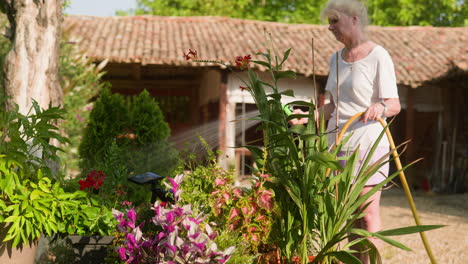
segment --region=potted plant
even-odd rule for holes
[[[21,251],[30,245],[33,249],[42,233],[48,236],[58,233],[66,234],[78,232],[86,228],[89,219],[87,213],[75,214],[84,208],[93,207],[83,191],[66,192],[61,186],[60,181],[55,171],[50,168],[52,163],[57,161],[57,152],[59,148],[51,144],[51,140],[56,140],[61,143],[65,143],[66,139],[60,135],[55,124],[62,117],[64,110],[57,107],[50,107],[45,110],[40,108],[34,100],[33,105],[26,116],[18,112],[18,107],[8,111],[3,107],[0,111],[0,210],[0,225],[2,257],[1,262],[6,263],[16,257],[15,249]],[[23,263],[33,262],[29,260]]]
[[[333,150],[329,150],[323,117],[319,125],[311,121],[307,126],[301,125],[289,126],[288,119],[307,117],[313,121],[315,106],[312,102],[296,101],[289,103],[309,108],[309,115],[287,115],[284,110],[285,106],[281,102],[281,96],[295,96],[292,90],[280,92],[278,88],[278,80],[285,78],[295,78],[295,72],[282,69],[291,51],[289,48],[282,57],[272,56],[270,51],[256,54],[263,60],[253,60],[250,55],[236,57],[235,65],[241,69],[248,69],[248,79],[239,89],[249,91],[255,102],[260,114],[253,119],[261,121],[261,129],[264,133],[264,144],[262,148],[254,146],[246,146],[251,152],[259,168],[271,176],[271,181],[266,184],[274,193],[276,206],[275,219],[272,233],[274,242],[280,250],[280,261],[288,262],[299,261],[307,264],[309,252],[316,254],[311,263],[337,263],[341,261],[348,263],[361,263],[358,259],[352,255],[351,244],[359,244],[368,248],[371,262],[375,263],[379,257],[377,249],[366,238],[372,236],[377,237],[390,244],[408,250],[405,246],[389,238],[389,236],[419,232],[436,228],[440,226],[419,226],[373,233],[353,227],[353,223],[363,216],[361,207],[369,197],[398,175],[397,171],[365,195],[360,196],[361,191],[368,179],[372,175],[383,165],[384,160],[370,165],[369,160],[377,144],[376,142],[358,172],[356,165],[358,151],[350,152],[344,168],[337,162],[337,155],[346,139]],[[267,69],[270,76],[270,82],[262,80],[249,65],[256,64]],[[212,62],[224,64],[223,62],[199,60],[197,52],[191,49],[185,58],[201,62]],[[350,234],[360,235],[360,239],[345,243]],[[352,185],[351,182],[357,170],[357,177]],[[384,135],[382,130],[379,140]]]
[[[168,177],[170,184],[166,184],[173,194],[174,198],[174,204],[157,200],[152,207],[153,215],[150,221],[145,222],[141,222],[134,208],[129,209],[125,213],[114,209],[114,215],[118,222],[118,230],[122,233],[124,238],[117,250],[121,259],[127,263],[226,263],[229,259],[235,247],[230,247],[224,250],[220,250],[214,240],[217,234],[205,220],[206,216],[202,214],[197,214],[193,211],[190,204],[180,204],[179,199],[182,191],[179,187],[184,178],[183,174],[177,176],[173,179]],[[156,228],[151,232],[142,232],[143,225],[150,225]]]
[[[367,181],[386,161],[370,164],[369,161],[377,145],[377,141],[358,171],[356,164],[358,151],[350,152],[344,168],[337,162],[337,155],[346,140],[330,151],[328,146],[323,117],[319,125],[311,121],[307,126],[301,125],[290,126],[287,121],[293,118],[301,118],[305,115],[287,115],[281,102],[281,96],[294,96],[292,91],[279,92],[277,82],[283,78],[295,78],[295,72],[281,70],[290,53],[290,48],[281,58],[273,57],[269,51],[257,54],[265,60],[251,61],[249,56],[243,56],[242,66],[254,62],[267,68],[271,76],[271,83],[260,80],[257,74],[248,66],[249,79],[242,88],[250,92],[260,113],[256,118],[262,122],[261,128],[264,132],[264,144],[263,149],[253,146],[247,146],[254,156],[256,161],[273,179],[268,185],[275,193],[275,200],[278,210],[273,233],[282,255],[289,262],[299,259],[303,263],[308,263],[310,250],[316,254],[311,263],[337,263],[341,261],[348,263],[361,263],[358,259],[352,255],[351,244],[359,244],[369,248],[371,261],[375,263],[379,257],[376,247],[368,241],[367,237],[377,237],[390,244],[408,250],[405,246],[389,238],[391,235],[419,232],[436,228],[440,226],[419,226],[371,233],[354,227],[353,223],[363,216],[361,207],[369,197],[393,179],[399,172],[392,174],[365,195],[360,196],[361,191]],[[315,105],[310,102],[296,101],[289,104],[304,106],[309,108],[308,120],[314,120]],[[345,243],[350,234],[358,235],[362,238]],[[353,178],[357,170],[357,176],[353,183]],[[378,140],[385,134],[383,130]],[[267,94],[265,86],[270,90]]]

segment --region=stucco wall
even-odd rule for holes
[[[297,76],[297,79],[283,79],[278,82],[278,87],[280,91],[284,91],[289,89],[293,89],[295,97],[283,96],[282,98],[282,102],[285,103],[297,100],[310,100],[314,93],[313,82],[311,78],[307,78],[302,76]],[[253,99],[250,95],[248,91],[241,91],[240,86],[247,86],[241,81],[244,80],[248,81],[248,77],[247,72],[242,72],[238,73],[233,73],[229,74],[228,79],[228,98],[231,103],[254,103]],[[257,73],[263,81],[271,82],[271,78],[268,73],[264,72]],[[267,93],[272,91],[270,88],[266,86]],[[318,84],[317,85],[317,89],[320,90]]]
[[[221,74],[219,70],[209,69],[205,71],[204,71],[203,75],[202,75],[200,83],[199,102],[200,105],[204,105],[211,101],[215,101],[219,99],[219,87],[221,80]]]

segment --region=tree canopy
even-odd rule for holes
[[[224,16],[238,18],[293,23],[320,24],[320,12],[328,0],[137,0],[137,6],[135,10],[121,11],[117,13],[121,15],[129,14],[140,15],[148,14],[166,16]],[[468,8],[465,0],[366,0],[371,24],[385,26],[399,26],[422,25],[445,26],[468,26]]]

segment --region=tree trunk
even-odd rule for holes
[[[58,78],[58,62],[60,39],[60,26],[62,18],[62,0],[5,0],[4,7],[10,23],[10,39],[12,43],[12,47],[5,59],[3,70],[4,70],[4,80],[5,94],[11,97],[7,104],[7,107],[13,107],[14,103],[18,104],[20,112],[24,114],[29,110],[32,104],[32,99],[36,100],[41,107],[48,108],[50,102],[55,106],[62,103],[62,90]]]

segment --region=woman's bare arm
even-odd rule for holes
[[[380,101],[372,105],[368,108],[364,114],[360,119],[363,123],[365,123],[369,120],[377,120],[382,117],[390,117],[396,115],[401,111],[401,107],[400,103],[399,98],[387,98],[383,99],[383,105]],[[385,103],[386,107],[384,105]]]

